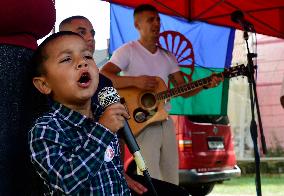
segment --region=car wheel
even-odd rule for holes
[[[196,196],[204,196],[208,194],[213,190],[215,183],[203,183],[205,184],[189,185],[183,185],[183,187],[191,194],[189,195]]]

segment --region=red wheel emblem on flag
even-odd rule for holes
[[[182,34],[178,32],[174,31],[165,31],[161,33],[160,32],[159,44],[161,47],[173,53],[175,56],[177,60],[179,66],[182,67],[189,68],[191,73],[187,74],[183,72],[184,76],[189,80],[187,81],[192,81],[192,76],[194,69],[194,54],[192,45],[190,41]]]

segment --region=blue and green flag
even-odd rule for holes
[[[161,32],[168,31],[173,31],[182,36],[175,37],[175,35],[170,35],[165,38],[161,38],[160,42],[162,47],[167,49],[176,54],[181,69],[184,73],[192,76],[191,79],[193,81],[210,76],[214,72],[222,72],[225,68],[229,68],[231,64],[235,30],[230,28],[211,25],[207,23],[194,21],[192,22],[188,22],[181,18],[160,14],[161,20]],[[215,88],[204,90],[196,95],[189,98],[178,97],[171,99],[171,114],[190,115],[227,115],[227,109],[228,91],[229,83],[226,79],[222,84]],[[133,15],[133,9],[114,4],[111,4],[110,9],[110,54],[123,44],[133,40],[137,40],[139,35],[134,26]]]

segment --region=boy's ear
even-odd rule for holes
[[[51,89],[46,81],[44,77],[34,77],[33,79],[33,83],[36,88],[43,94],[46,94],[47,95],[51,93]]]

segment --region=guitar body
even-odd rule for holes
[[[146,91],[138,88],[132,87],[128,88],[118,89],[119,95],[122,97],[120,98],[125,100],[125,105],[131,118],[128,121],[130,127],[134,135],[136,136],[148,125],[152,123],[161,121],[165,120],[168,116],[167,112],[164,108],[165,102],[164,100],[160,101],[156,99],[155,94],[163,90],[167,90],[167,87],[164,82],[161,78],[157,77],[158,85],[155,91]]]

